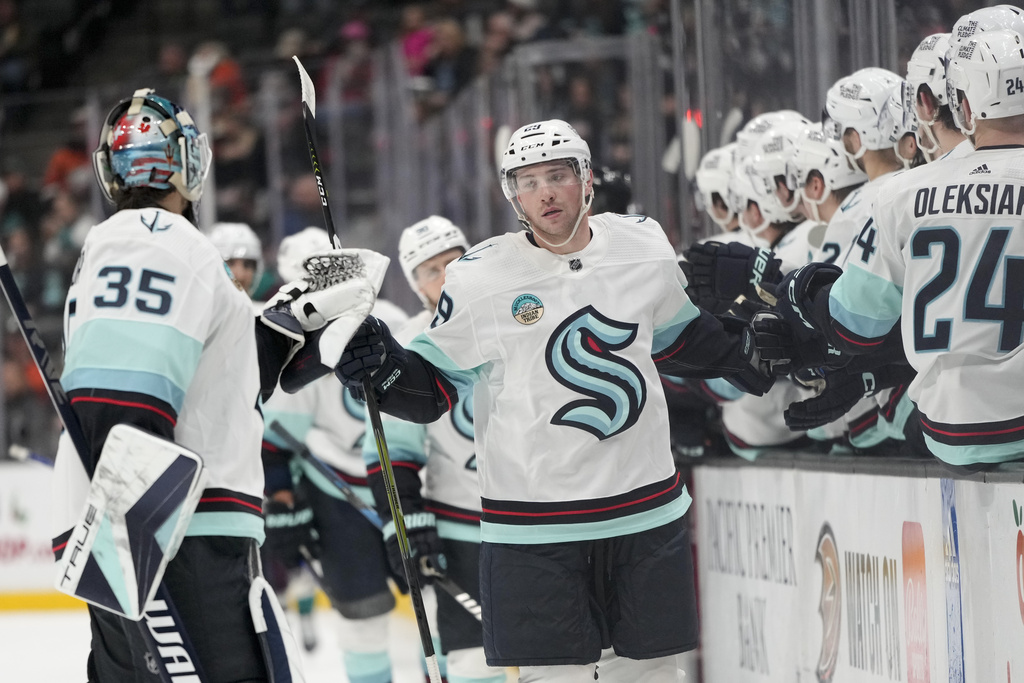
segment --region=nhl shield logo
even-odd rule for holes
[[[543,316],[544,310],[543,304],[539,298],[531,294],[524,294],[517,297],[512,304],[512,313],[515,319],[520,323],[526,325],[531,325],[537,322]]]

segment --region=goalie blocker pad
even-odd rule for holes
[[[59,570],[55,586],[60,591],[137,622],[156,592],[168,563],[177,552],[204,488],[206,478],[201,457],[177,444],[126,424],[118,424],[111,428],[103,447],[81,518],[74,528],[58,566]]]

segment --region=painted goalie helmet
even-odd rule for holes
[[[175,189],[189,201],[195,203],[200,199],[212,156],[206,134],[199,133],[189,113],[166,98],[155,95],[152,89],[140,89],[130,98],[121,101],[109,112],[102,129],[98,146],[93,155],[94,169],[105,196],[112,201],[115,193],[123,188],[148,187],[160,190]]]
[[[427,260],[452,249],[461,249],[464,254],[470,248],[463,231],[448,219],[440,216],[433,215],[414,224],[403,231],[399,243],[399,261],[403,272],[411,288],[417,295],[425,306],[430,305],[426,298],[420,291],[415,275],[416,268]]]

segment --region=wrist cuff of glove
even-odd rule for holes
[[[412,513],[404,517],[406,530],[408,534],[421,529],[430,528],[436,528],[436,518],[434,513],[421,511]],[[388,520],[382,528],[382,530],[385,542],[396,534],[395,524],[393,520]]]

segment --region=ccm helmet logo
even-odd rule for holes
[[[520,151],[524,151],[545,146],[545,142],[538,142],[528,145],[524,145],[520,147]]]

